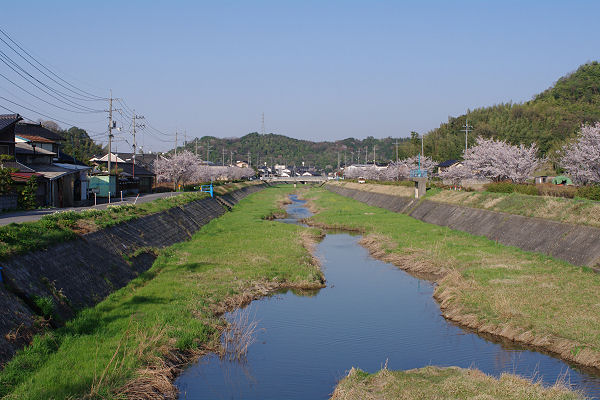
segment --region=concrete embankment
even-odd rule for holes
[[[435,202],[424,200],[418,201],[412,198],[347,188],[329,184],[324,186],[331,191],[352,198],[370,205],[409,215],[422,221],[482,236],[506,245],[515,246],[524,250],[542,253],[568,262],[575,265],[596,267],[600,260],[600,229],[596,228],[563,223],[547,220]]]
[[[156,250],[189,239],[194,233],[211,220],[220,216],[228,210],[221,204],[233,205],[246,196],[264,188],[264,184],[245,187],[222,196],[220,200],[209,198],[196,201],[158,213],[149,215],[102,230],[83,235],[74,240],[57,244],[47,249],[32,252],[10,258],[2,264],[4,284],[0,288],[0,362],[4,363],[11,358],[15,351],[27,344],[36,330],[43,324],[58,326],[71,317],[79,310],[95,305],[112,292],[126,285],[129,281],[150,268],[156,256]]]

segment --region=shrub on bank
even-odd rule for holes
[[[588,186],[584,186],[580,187],[576,190],[576,196],[579,197],[589,199],[589,200],[600,201],[600,185],[592,185]]]
[[[495,182],[484,185],[485,190],[489,192],[502,193],[517,193],[529,195],[569,198],[578,197],[596,201],[600,201],[600,185],[595,185],[578,187],[570,186],[565,186],[550,184],[535,185],[531,184],[517,184],[510,182]]]
[[[484,187],[488,192],[501,193],[519,193],[529,195],[537,195],[539,194],[536,186],[527,184],[517,184],[510,182],[495,182],[484,185]]]

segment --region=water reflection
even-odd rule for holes
[[[474,367],[494,375],[509,372],[540,379],[551,385],[565,373],[573,386],[592,396],[600,395],[600,378],[571,368],[560,360],[515,346],[495,343],[451,324],[441,317],[439,307],[432,298],[433,286],[430,282],[414,278],[393,266],[373,259],[358,243],[359,237],[346,234],[328,234],[317,247],[317,256],[322,260],[327,279],[327,288],[306,293],[289,290],[252,303],[245,310],[258,318],[260,330],[243,363],[231,362],[211,355],[187,370],[176,382],[184,399],[327,399],[338,381],[353,366],[372,372],[380,369],[387,359],[389,369],[411,369],[428,365]],[[288,208],[288,219],[292,223],[311,215],[301,202],[296,199]]]

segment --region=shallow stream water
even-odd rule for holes
[[[466,331],[445,320],[432,296],[434,286],[428,281],[417,279],[394,266],[374,259],[357,243],[360,237],[346,233],[329,233],[317,247],[317,253],[327,280],[327,288],[307,294],[296,294],[290,291],[252,302],[243,310],[230,314],[226,318],[235,318],[236,313],[242,312],[258,322],[259,330],[244,362],[221,360],[217,355],[209,355],[185,371],[175,382],[181,393],[180,399],[262,399],[328,399],[338,382],[352,366],[374,373],[387,363],[388,369],[411,369],[430,365],[445,366],[474,367],[496,376],[508,372],[543,380],[544,384],[552,384],[561,377],[565,377],[570,384],[592,398],[600,398],[600,377],[580,371],[553,357],[517,347],[498,344]],[[281,222],[296,223],[311,215],[302,202],[292,195],[293,203],[287,207],[289,216]]]

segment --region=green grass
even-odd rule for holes
[[[167,198],[163,198],[137,205],[128,204],[111,206],[103,210],[92,210],[59,212],[43,216],[40,220],[34,222],[14,223],[0,227],[0,260],[13,255],[46,248],[53,244],[77,238],[79,232],[93,231],[111,226],[147,215],[159,212],[207,197],[206,193],[192,192],[194,193],[186,193]]]
[[[204,226],[190,241],[177,244],[163,251],[149,270],[93,308],[85,310],[63,328],[36,337],[32,345],[17,354],[0,374],[0,392],[7,399],[60,399],[91,394],[90,398],[115,398],[115,391],[136,376],[141,368],[158,363],[160,359],[176,349],[190,351],[214,341],[223,322],[214,315],[216,306],[225,300],[242,294],[251,286],[268,281],[285,286],[316,286],[323,277],[299,239],[299,235],[314,230],[262,219],[275,211],[277,201],[291,190],[283,188],[270,188],[245,198],[230,212]]]
[[[558,384],[547,388],[538,383],[509,374],[504,374],[497,378],[491,377],[477,370],[452,367],[446,368],[428,367],[405,371],[391,371],[384,369],[374,374],[369,374],[357,369],[352,369],[347,377],[339,383],[331,400],[390,400],[451,399],[462,400],[466,399],[529,400],[572,400],[584,398],[580,394],[568,390],[565,386]]]
[[[403,264],[428,266],[430,270],[444,273],[446,277],[440,280],[435,292],[439,299],[446,300],[444,306],[460,310],[462,315],[473,315],[479,326],[489,323],[495,326],[506,327],[513,333],[528,331],[538,338],[551,337],[571,341],[565,343],[565,355],[561,351],[561,356],[568,358],[568,349],[581,348],[574,361],[584,364],[589,362],[598,366],[600,346],[600,291],[600,275],[584,267],[578,267],[545,256],[498,244],[485,238],[422,222],[405,215],[370,206],[322,189],[314,190],[308,196],[322,212],[312,218],[315,223],[335,227],[344,227],[364,231],[374,247],[382,251],[381,257],[388,261]]]

